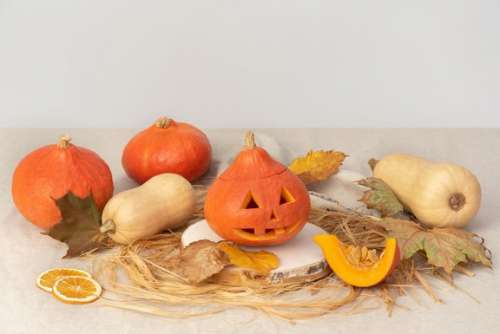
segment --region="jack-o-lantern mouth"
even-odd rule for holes
[[[289,235],[294,233],[297,229],[301,227],[302,224],[299,222],[292,225],[286,227],[274,228],[270,228],[266,229],[264,234],[255,234],[255,230],[250,228],[240,229],[242,228],[237,228],[233,229],[234,233],[243,239],[250,240],[271,240],[282,235]]]

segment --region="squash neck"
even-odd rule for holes
[[[100,230],[101,234],[106,234],[110,233],[112,234],[115,232],[116,228],[116,226],[113,220],[106,220],[101,226],[99,230]]]
[[[449,199],[448,203],[451,209],[458,212],[459,211],[461,210],[466,203],[466,199],[464,195],[461,193],[453,193],[449,198]]]

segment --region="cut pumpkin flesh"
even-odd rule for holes
[[[330,267],[338,277],[346,283],[358,287],[368,287],[373,286],[381,282],[388,276],[389,276],[399,263],[399,249],[395,238],[387,238],[384,250],[378,258],[374,251],[368,251],[365,247],[361,248],[344,245],[335,235],[325,234],[314,236],[314,241],[321,249]]]

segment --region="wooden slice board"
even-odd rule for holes
[[[319,247],[312,241],[313,235],[325,233],[325,231],[313,224],[307,223],[299,234],[293,239],[283,245],[260,247],[241,247],[246,250],[253,251],[265,250],[276,254],[280,260],[280,266],[276,269],[272,271],[268,278],[268,282],[275,283],[299,281],[302,282],[316,280],[329,274],[330,270],[324,259],[323,255]],[[188,227],[184,232],[181,239],[184,247],[193,242],[205,239],[217,242],[222,240],[208,225],[205,219]]]

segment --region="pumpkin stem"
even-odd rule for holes
[[[66,148],[70,146],[70,143],[72,139],[68,134],[63,134],[65,135],[60,136],[59,141],[57,145],[60,148]]]
[[[454,211],[458,211],[462,209],[466,202],[466,200],[465,196],[461,193],[455,193],[451,195],[449,199],[449,204],[450,208],[454,210]]]
[[[172,119],[165,117],[160,117],[155,123],[156,126],[160,128],[166,128],[172,123]]]
[[[372,171],[373,172],[375,168],[375,167],[379,161],[379,160],[372,158],[368,161],[368,164],[370,167]]]
[[[245,135],[245,147],[251,149],[255,148],[256,146],[254,133],[251,131],[247,131]]]
[[[101,226],[100,228],[100,232],[103,234],[112,233],[115,231],[116,227],[115,223],[111,220],[106,220]]]

